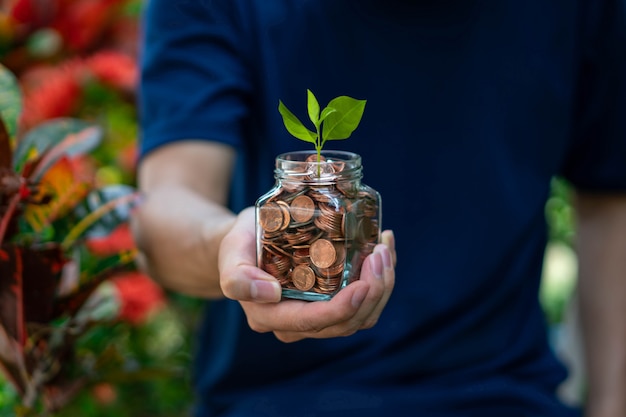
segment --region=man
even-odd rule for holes
[[[145,266],[153,278],[171,289],[211,299],[199,336],[195,376],[199,416],[508,416],[579,416],[581,412],[561,403],[554,392],[566,374],[549,346],[537,294],[546,239],[544,206],[553,176],[563,176],[575,186],[581,297],[589,374],[587,417],[625,416],[626,360],[626,275],[626,158],[625,9],[623,1],[558,1],[446,0],[442,1],[362,0],[218,0],[193,2],[153,0],[147,4],[142,62],[142,156],[138,179],[147,199],[135,218],[134,228]],[[254,200],[271,187],[273,160],[279,153],[308,147],[288,135],[276,108],[280,99],[305,121],[306,89],[311,89],[323,103],[340,94],[367,100],[366,114],[352,138],[331,145],[362,155],[365,180],[383,196],[383,241],[365,261],[360,280],[343,289],[329,302],[280,301],[279,282],[255,266]],[[399,262],[394,271],[396,245]]]

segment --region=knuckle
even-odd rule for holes
[[[341,337],[347,337],[352,335],[358,332],[361,328],[360,324],[354,321],[349,321],[340,326],[336,326],[333,332],[332,336]]]
[[[341,332],[341,336],[346,337],[356,334],[359,329],[360,328],[354,327],[347,327],[349,328],[346,328]]]
[[[276,338],[280,341],[284,343],[293,343],[302,339],[304,338],[302,337],[297,337],[291,334],[287,334],[283,332],[281,332],[275,331],[274,334]]]
[[[248,325],[252,331],[259,333],[267,333],[268,329],[264,326],[262,325],[258,322],[248,317],[247,321]]]
[[[230,270],[223,270],[220,274],[219,284],[222,291],[226,297],[233,299],[237,297],[237,289],[238,287],[237,282],[234,278],[234,273]]]
[[[375,318],[369,318],[363,322],[362,326],[361,324],[361,329],[369,329],[374,327],[378,322],[378,317],[373,317]]]
[[[317,322],[312,318],[300,318],[294,321],[292,325],[295,331],[299,333],[312,333],[317,334],[324,330],[325,327],[320,325],[321,324]]]
[[[233,285],[229,281],[224,279],[220,279],[220,287],[224,295],[228,298],[234,299],[233,289]]]

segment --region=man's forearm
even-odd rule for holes
[[[221,206],[208,202],[191,191],[167,186],[156,189],[147,194],[143,203],[133,217],[133,227],[141,253],[139,257],[139,263],[152,278],[166,288],[192,296],[207,298],[219,298],[224,297],[220,288],[217,264],[220,241],[234,223],[235,215]]]
[[[217,298],[223,297],[219,282],[218,265],[218,254],[221,241],[234,223],[235,215],[225,207],[235,155],[233,149],[222,144],[198,140],[186,140],[169,144],[154,150],[144,157],[138,167],[138,181],[145,200],[133,216],[133,232],[141,253],[139,261],[145,271],[154,279],[168,289],[194,296]]]
[[[576,199],[577,219],[577,245],[579,260],[579,297],[583,334],[588,387],[587,408],[586,417],[626,416],[626,207],[626,197],[607,197],[584,195],[578,195]]]

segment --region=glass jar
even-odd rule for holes
[[[338,291],[359,277],[362,264],[366,256],[371,253],[380,239],[381,209],[381,199],[379,193],[370,187],[361,183],[362,174],[361,157],[354,153],[339,151],[322,151],[319,163],[316,151],[298,151],[277,155],[275,169],[276,184],[270,191],[259,198],[256,203],[256,249],[258,266],[278,279],[282,287],[282,297],[313,301],[331,299]]]

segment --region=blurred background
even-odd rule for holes
[[[105,142],[93,154],[97,165],[96,180],[99,184],[135,184],[136,145],[138,134],[135,94],[137,83],[138,28],[143,0],[0,0],[0,62],[17,76],[23,96],[23,113],[20,119],[20,129],[26,130],[47,120],[62,117],[72,117],[97,123],[105,130]],[[123,366],[108,373],[106,378],[96,378],[57,416],[136,417],[183,416],[191,405],[190,377],[193,331],[203,303],[197,300],[161,291],[137,275],[117,286],[127,300],[125,321],[96,330],[82,343],[105,355],[116,355]],[[576,282],[576,257],[572,249],[573,224],[568,185],[559,179],[554,179],[552,195],[546,205],[546,219],[550,232],[540,296],[556,349],[566,355],[566,361],[575,361],[576,352],[572,352],[571,335],[563,325]],[[14,407],[18,399],[12,388],[0,375],[0,417],[14,416]],[[563,396],[575,402],[581,383],[577,372],[564,387]]]

